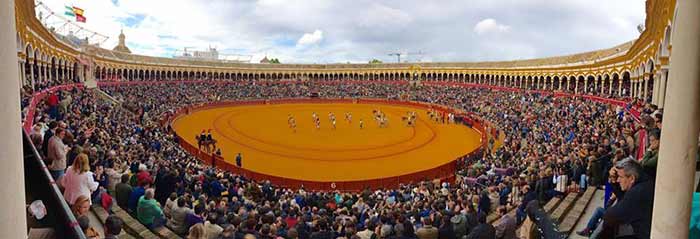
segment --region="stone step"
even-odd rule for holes
[[[562,202],[561,198],[556,197],[551,199],[550,200],[550,201],[546,203],[543,209],[546,213],[551,214],[554,209]]]
[[[163,226],[156,228],[152,231],[161,238],[164,239],[181,239],[181,237],[172,231],[168,228],[164,226]]]
[[[569,193],[556,208],[550,215],[552,219],[555,223],[559,223],[572,207],[578,196],[578,194],[574,193]]]
[[[568,212],[566,216],[559,226],[559,230],[565,234],[569,234],[574,227],[582,216],[587,206],[590,202],[595,194],[596,188],[594,187],[588,187],[584,193],[579,198],[575,203],[572,209]]]
[[[135,219],[125,211],[117,205],[113,205],[113,210],[117,216],[119,216],[124,222],[124,229],[135,238],[140,239],[159,239],[160,237],[153,233],[137,220]]]
[[[100,206],[96,205],[91,206],[91,210],[95,215],[98,219],[100,224],[104,225],[108,216],[111,215],[105,209]],[[135,237],[131,235],[126,231],[128,230],[123,229],[119,236],[119,238],[124,239],[134,239]],[[123,217],[122,220],[124,220]]]

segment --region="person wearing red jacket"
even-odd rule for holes
[[[52,119],[57,119],[59,115],[58,105],[59,103],[59,98],[55,91],[51,91],[47,99],[47,104],[49,107],[49,114]]]

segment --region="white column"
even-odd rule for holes
[[[586,78],[588,77],[584,78],[584,85],[583,94],[589,93],[588,92],[588,78]]]
[[[29,77],[32,85],[32,89],[35,90],[36,80],[35,82],[34,71],[34,65],[33,59],[31,60],[30,61]]]
[[[622,83],[623,81],[621,75],[619,79],[618,77],[618,96],[622,96]]]
[[[654,76],[654,82],[652,92],[652,104],[658,105],[659,91],[659,80],[661,77],[661,71],[657,71],[655,75]]]
[[[23,66],[24,64],[22,60],[20,59],[18,62],[18,72],[19,76],[18,78],[21,86],[24,86],[26,84],[25,81],[23,71]]]
[[[642,92],[641,96],[645,103],[646,102],[648,94],[648,87],[650,75],[647,74],[646,73],[642,82]]]
[[[0,189],[0,201],[4,203],[0,209],[0,238],[26,238],[26,217],[23,154],[20,114],[20,107],[18,103],[20,86],[17,80],[19,78],[17,66],[15,18],[14,0],[0,0],[0,49],[0,76],[4,79],[0,81],[0,122],[0,134],[3,138],[0,148],[0,181],[5,183]]]
[[[558,86],[558,90],[561,90],[563,83],[563,79],[559,78]]]
[[[659,80],[659,86],[658,91],[659,93],[658,98],[658,102],[657,104],[659,108],[664,108],[665,97],[666,95],[666,90],[668,71],[667,69],[662,69],[661,72]]]
[[[602,84],[599,92],[598,88],[599,90],[598,86],[601,82],[601,78],[599,77],[595,77],[594,80],[594,87],[593,92],[596,94],[601,94],[602,92]]]
[[[700,129],[700,66],[700,45],[696,39],[700,39],[700,1],[694,0],[677,0],[676,17],[674,21],[672,44],[674,49],[670,62],[671,69],[667,85],[669,94],[666,100],[669,104],[665,107],[655,188],[654,205],[654,211],[652,219],[651,238],[688,238],[691,203],[693,191],[697,148]]]
[[[46,70],[45,63],[41,62],[43,63],[40,63],[41,82],[42,82],[46,85],[50,85],[50,82],[46,76]]]

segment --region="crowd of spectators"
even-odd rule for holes
[[[176,233],[194,238],[356,238],[363,239],[386,238],[515,238],[517,226],[526,218],[525,207],[531,200],[545,203],[552,198],[580,192],[590,186],[604,188],[613,194],[610,206],[604,209],[589,231],[599,224],[604,233],[628,232],[648,238],[653,189],[658,143],[662,116],[652,105],[644,105],[640,124],[622,107],[571,97],[556,97],[546,94],[444,86],[428,86],[412,89],[405,85],[374,83],[349,84],[340,82],[321,84],[311,82],[226,84],[201,82],[102,87],[109,97],[90,89],[54,92],[38,105],[33,129],[30,136],[35,145],[44,155],[52,174],[64,189],[66,198],[72,207],[85,208],[85,202],[99,204],[109,209],[109,198],[149,228],[166,226]],[[308,97],[309,92],[318,92],[321,97],[338,98],[364,97],[419,101],[451,106],[475,114],[494,125],[504,136],[501,147],[488,150],[486,154],[462,164],[456,183],[422,182],[393,189],[369,189],[355,193],[333,192],[312,192],[301,189],[279,188],[266,181],[259,182],[201,164],[196,158],[179,148],[174,133],[158,124],[163,115],[180,107],[222,100],[293,98]],[[635,159],[638,147],[649,144],[640,164]],[[489,224],[486,219],[491,212],[500,215],[497,223]]]

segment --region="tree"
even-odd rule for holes
[[[379,64],[384,63],[380,60],[376,59],[371,59],[373,60],[369,61],[369,64]]]
[[[280,64],[280,62],[278,58],[272,58],[271,60],[270,58],[270,63],[273,64]]]

